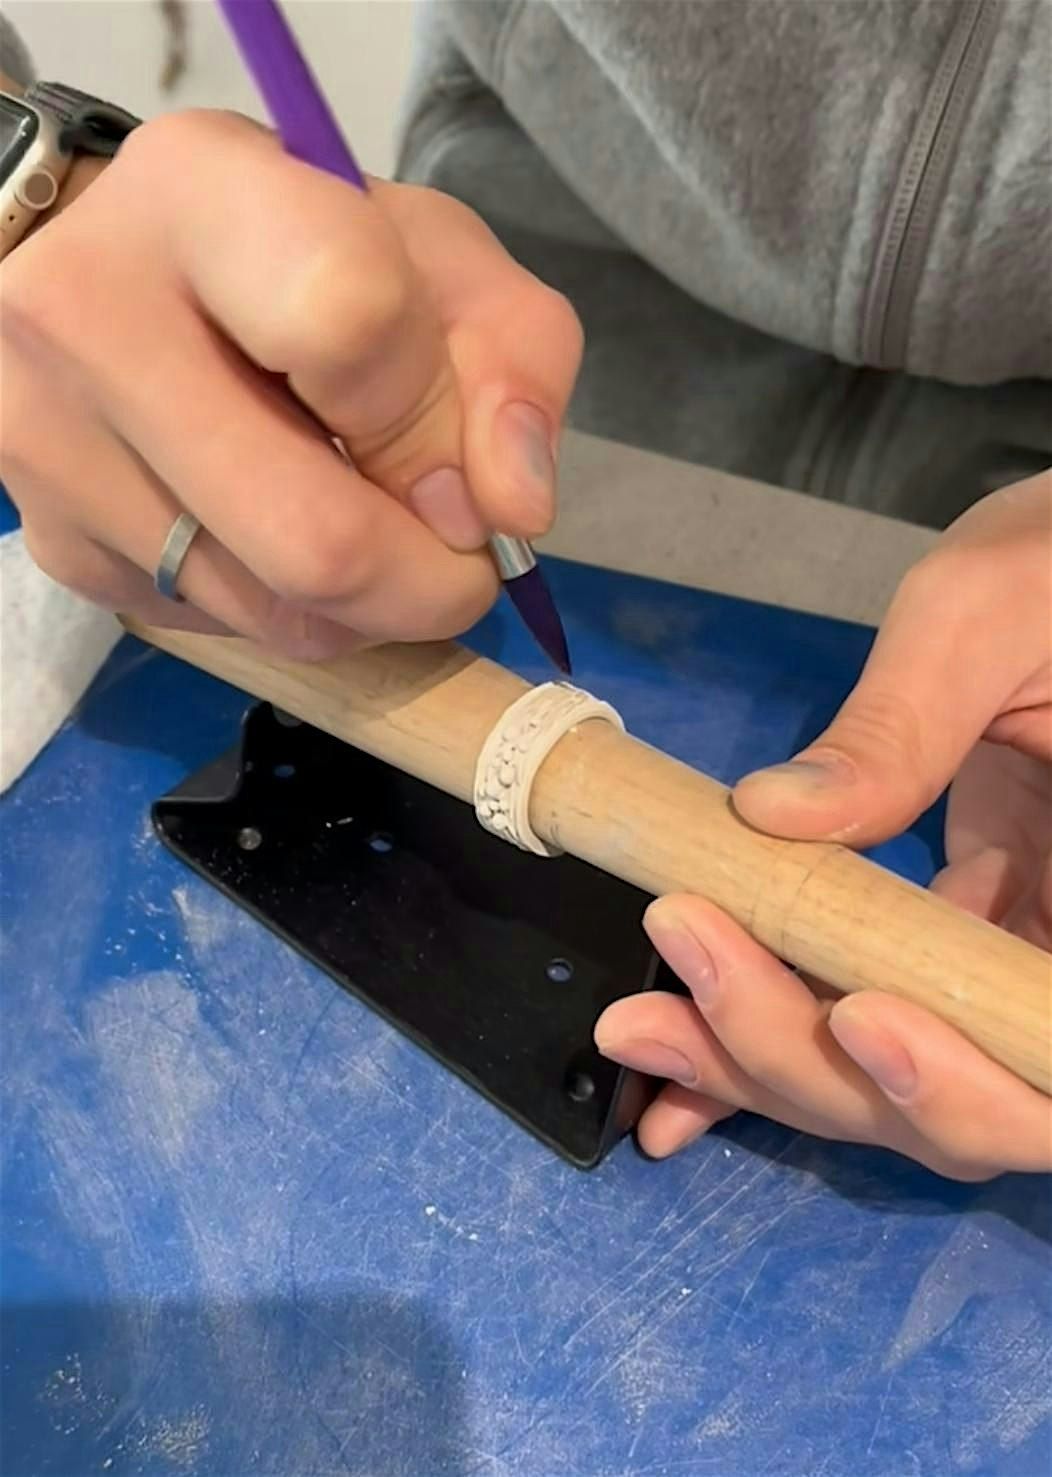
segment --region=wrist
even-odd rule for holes
[[[0,198],[3,214],[0,223],[0,256],[6,255],[25,237],[75,200],[99,175],[103,162],[113,157],[139,120],[127,111],[66,84],[40,80],[20,89],[8,73],[0,73],[0,82],[14,87],[0,97],[0,113],[3,126],[3,147],[0,156]]]
[[[111,160],[81,154],[73,160],[61,184],[55,201],[35,219],[26,235],[26,240],[49,221],[58,216],[82,194],[108,166]]]
[[[60,187],[58,195],[54,203],[45,214],[45,219],[49,219],[58,214],[75,200],[108,167],[112,160],[105,158],[87,155],[79,155],[74,158]]]

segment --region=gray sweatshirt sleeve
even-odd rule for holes
[[[34,80],[34,71],[30,57],[16,30],[8,19],[0,11],[0,72],[23,87],[27,86]]]

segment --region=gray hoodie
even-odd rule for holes
[[[526,265],[570,295],[585,323],[589,347],[572,418],[586,430],[922,522],[944,523],[983,492],[1052,462],[1052,55],[1052,5],[1042,0],[433,0],[424,6],[402,135],[400,175],[446,189],[475,207]]]

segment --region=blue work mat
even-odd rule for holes
[[[80,711],[2,804],[3,1000],[3,1472],[9,1477],[88,1473],[398,1477],[941,1477],[941,1473],[1045,1477],[1052,1405],[1049,1181],[1014,1177],[981,1187],[952,1186],[889,1154],[828,1144],[741,1115],[671,1162],[648,1164],[627,1141],[592,1175],[569,1168],[176,861],[150,833],[150,801],[234,741],[244,695],[127,640],[100,676]],[[787,755],[829,719],[863,662],[872,633],[842,624],[553,561],[549,569],[583,685],[615,702],[636,734],[725,779]],[[546,674],[514,616],[503,606],[475,634],[477,647],[536,678]],[[882,851],[882,860],[921,881],[937,864],[938,816]]]

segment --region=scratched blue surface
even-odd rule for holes
[[[81,711],[3,803],[3,1471],[8,1474],[359,1474],[363,1477],[687,1477],[938,1477],[948,1473],[1032,1477],[1048,1472],[1052,1404],[1049,1182],[1014,1178],[983,1187],[950,1186],[887,1154],[825,1144],[743,1117],[670,1163],[648,1164],[626,1143],[592,1176],[565,1166],[179,865],[150,836],[149,801],[230,741],[245,699],[231,689],[126,642],[99,678]],[[863,660],[869,634],[852,627],[565,565],[550,568],[583,684],[613,699],[635,732],[726,778],[787,753],[829,717]],[[542,674],[517,624],[501,609],[477,633],[481,648],[536,676]],[[932,819],[883,858],[918,879],[930,874],[938,827]]]

